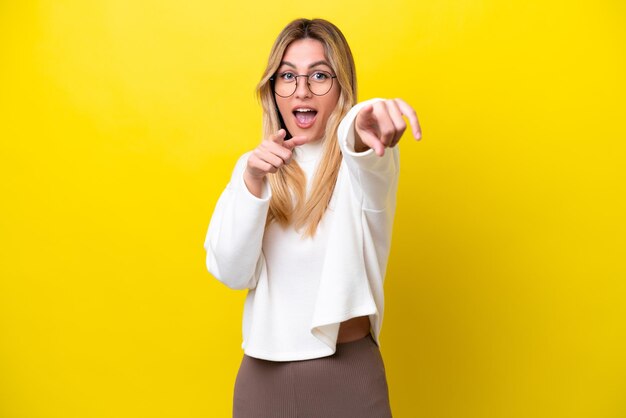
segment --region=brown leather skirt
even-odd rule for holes
[[[359,340],[337,344],[336,353],[331,356],[307,360],[279,362],[259,359],[244,355],[237,376],[234,391],[233,418],[387,418],[392,417],[390,407],[388,389],[384,365],[380,351],[372,336],[369,334]]]

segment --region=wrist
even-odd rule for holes
[[[246,169],[244,172],[243,177],[244,183],[250,193],[251,193],[257,197],[259,197],[262,195],[263,183],[265,175],[258,177],[253,175]]]

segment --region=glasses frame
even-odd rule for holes
[[[298,85],[298,77],[307,77],[307,87],[310,92],[314,95],[320,97],[318,96],[323,96],[329,93],[332,88],[333,84],[333,79],[336,79],[338,77],[336,75],[332,75],[329,71],[317,70],[310,74],[301,75],[297,74],[294,74],[295,80],[296,78],[294,91],[290,95],[284,96],[276,92],[276,80],[277,74],[276,74],[270,78],[272,85],[272,89],[274,93],[280,97],[285,98],[291,97],[297,91]],[[309,80],[309,77],[314,74],[320,72],[325,73],[330,75],[331,83],[328,91],[323,94],[317,94],[313,92],[311,88],[311,84]]]

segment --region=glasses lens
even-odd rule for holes
[[[314,73],[310,74],[308,78],[309,82],[309,87],[312,93],[316,95],[324,95],[329,92],[329,91],[332,86],[333,79],[330,73],[323,71],[317,71]]]
[[[331,89],[333,82],[333,78],[330,73],[323,71],[316,71],[308,76],[308,87],[313,94],[319,96],[327,94]],[[276,75],[274,83],[274,92],[281,97],[289,97],[297,90],[297,77],[307,77],[305,76],[299,76],[289,72],[284,72]]]
[[[279,73],[276,77],[274,84],[274,89],[275,93],[282,97],[286,97],[290,96],[295,92],[296,88],[296,76],[292,73]]]

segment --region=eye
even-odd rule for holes
[[[280,73],[278,76],[281,81],[284,81],[289,82],[295,80],[295,74],[291,72],[282,72],[284,73]]]
[[[330,78],[330,74],[321,71],[317,71],[309,76],[312,81],[321,82],[325,81]]]

